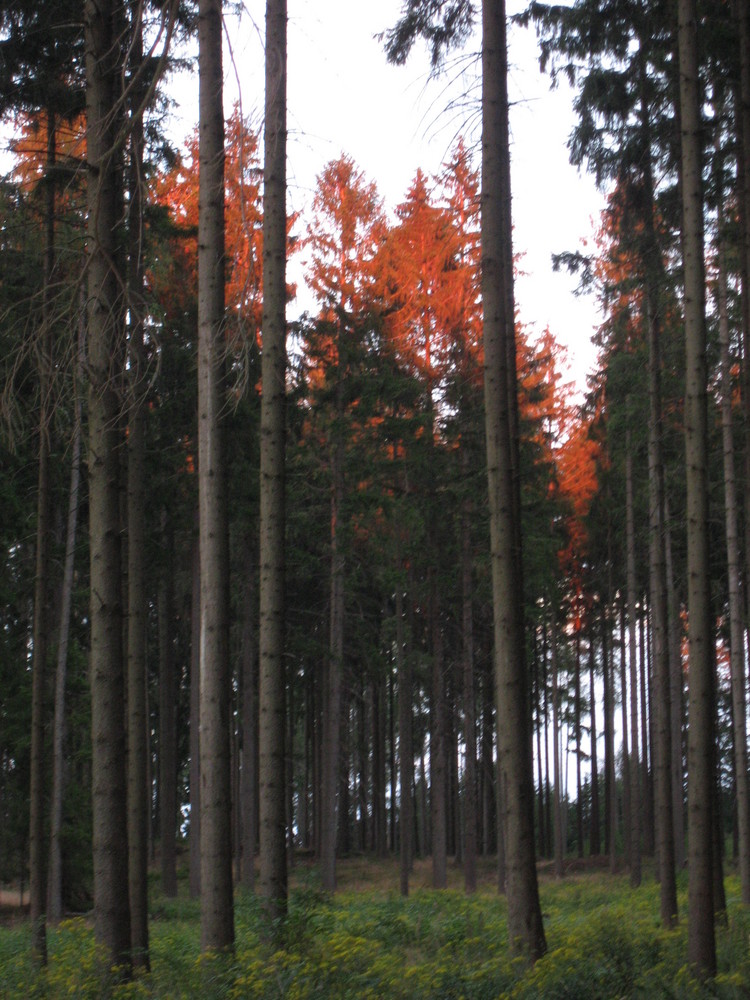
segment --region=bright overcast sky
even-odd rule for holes
[[[396,23],[402,0],[289,0],[288,164],[291,206],[305,215],[318,175],[327,162],[346,152],[377,187],[388,209],[393,209],[404,197],[418,167],[429,174],[439,171],[458,133],[478,139],[478,90],[470,86],[477,73],[468,65],[479,41],[470,42],[460,60],[468,68],[462,77],[459,65],[449,66],[441,76],[430,81],[427,53],[420,44],[405,67],[389,67],[376,34]],[[589,338],[599,319],[592,299],[575,297],[576,278],[552,272],[551,253],[580,248],[584,239],[590,244],[604,202],[590,177],[569,165],[566,142],[572,125],[571,93],[564,83],[551,93],[548,79],[539,73],[534,29],[512,29],[509,40],[514,248],[522,257],[516,291],[521,319],[539,332],[547,325],[568,348],[579,385],[596,360]],[[247,4],[242,20],[226,22],[232,51],[225,61],[226,110],[241,87],[243,112],[259,122],[263,99],[263,4]],[[181,79],[177,92],[183,122],[195,122],[197,111],[196,83]],[[509,0],[511,11],[523,7],[522,0]]]

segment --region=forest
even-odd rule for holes
[[[288,208],[287,0],[265,0],[263,113],[225,106],[222,0],[0,0],[0,119],[11,150],[0,198],[0,993],[10,996],[225,997],[744,997],[750,988],[750,799],[747,718],[750,527],[750,354],[750,14],[746,0],[579,0],[564,6],[534,2],[515,19],[537,37],[540,71],[575,88],[570,157],[607,195],[594,246],[558,257],[600,307],[596,368],[577,393],[555,330],[531,328],[515,302],[505,0],[403,0],[400,18],[378,38],[383,60],[401,65],[425,44],[436,75],[454,53],[475,49],[481,81],[481,144],[458,134],[439,172],[419,171],[394,206],[346,152],[322,165],[307,208]],[[199,78],[199,121],[178,143],[166,130],[174,74],[188,70]],[[293,261],[315,306],[300,315],[288,269]]]

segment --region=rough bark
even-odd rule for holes
[[[200,656],[200,748],[201,946],[203,951],[231,950],[235,941],[232,887],[230,710],[231,702],[231,675],[229,659],[229,558],[224,447],[226,405],[224,332],[224,128],[222,94],[222,25],[220,0],[199,0],[199,148],[200,166],[198,262],[198,448],[201,621]]]
[[[533,783],[530,725],[530,703],[526,683],[518,497],[517,462],[518,439],[514,434],[515,376],[510,359],[516,357],[512,285],[512,261],[507,73],[507,46],[504,0],[484,0],[482,11],[482,219],[481,230],[483,320],[487,449],[493,591],[494,647],[498,717],[498,756],[502,787],[502,808],[507,864],[508,926],[510,948],[535,961],[546,949],[538,891],[534,848]]]
[[[630,880],[633,888],[641,884],[640,803],[639,775],[640,767],[638,745],[639,740],[638,719],[638,672],[636,630],[637,611],[636,601],[635,522],[634,513],[633,464],[631,436],[628,427],[626,451],[626,525],[627,547],[627,605],[628,627],[628,656],[630,683],[630,711],[631,759],[629,768],[630,790]]]
[[[266,0],[265,135],[263,249],[263,322],[260,483],[260,888],[270,917],[275,920],[285,915],[287,901],[284,704],[285,700],[284,637],[285,391],[286,216],[286,111],[287,19],[286,0]]]
[[[680,78],[682,219],[686,377],[685,400],[685,440],[687,504],[687,546],[689,649],[688,812],[688,960],[701,976],[710,977],[716,972],[713,877],[714,723],[715,704],[712,625],[709,590],[707,385],[700,91],[697,48],[697,20],[695,0],[678,0],[678,39]]]
[[[80,396],[75,402],[75,423],[71,454],[71,469],[66,531],[65,555],[62,585],[56,671],[52,748],[53,769],[50,808],[50,844],[47,889],[47,920],[54,926],[61,920],[63,908],[62,889],[62,845],[61,841],[65,780],[65,715],[67,672],[67,658],[69,642],[80,485],[81,445],[82,432],[81,425],[82,410]],[[83,365],[83,336],[84,324],[81,320],[79,331],[78,382],[82,381]]]
[[[45,282],[38,355],[39,381],[37,512],[35,552],[34,606],[32,640],[32,682],[29,823],[30,915],[32,934],[32,956],[38,964],[47,964],[46,925],[47,878],[45,841],[46,791],[45,787],[46,673],[50,633],[49,579],[50,559],[50,426],[51,412],[50,393],[52,370],[51,290],[55,255],[55,192],[56,128],[54,114],[47,112],[46,194],[45,217]]]
[[[739,522],[739,508],[735,470],[734,427],[732,409],[732,381],[730,351],[730,336],[727,306],[728,295],[723,226],[725,222],[720,218],[717,295],[718,301],[720,352],[720,396],[723,456],[725,531],[726,538],[730,636],[730,667],[732,698],[732,719],[735,774],[739,869],[742,901],[746,904],[750,904],[750,790],[748,778],[744,635],[741,589]]]
[[[473,626],[471,529],[472,505],[468,498],[463,505],[461,521],[462,618],[463,704],[463,723],[465,751],[463,800],[464,846],[464,879],[466,893],[474,893],[477,887],[477,779],[476,700],[474,686],[474,637]],[[465,447],[462,451],[462,468],[465,474],[468,470],[468,457]]]
[[[130,919],[129,910],[125,754],[124,695],[119,489],[120,473],[120,424],[119,373],[112,368],[122,354],[121,310],[118,301],[122,280],[115,270],[119,254],[117,246],[119,227],[115,105],[120,67],[115,34],[116,4],[111,0],[88,0],[85,6],[88,197],[88,458],[91,622],[90,681],[91,685],[94,917],[96,939],[105,947],[112,962],[127,969],[130,964]]]
[[[173,606],[173,571],[171,555],[173,544],[172,532],[166,527],[162,535],[163,555],[158,590],[159,675],[159,829],[162,892],[168,897],[177,896],[176,841],[177,799],[177,753],[176,706],[177,690],[172,631],[174,615]]]
[[[146,653],[145,540],[146,507],[145,494],[145,400],[147,379],[143,333],[144,295],[143,238],[143,162],[144,140],[142,115],[140,109],[144,86],[136,85],[132,100],[133,110],[130,141],[128,306],[130,318],[127,459],[128,595],[127,643],[128,831],[131,943],[134,966],[149,967],[148,890],[147,878],[150,796],[147,778],[149,752]],[[131,60],[137,74],[142,70],[143,47],[142,26],[138,0],[131,0]]]
[[[247,569],[243,589],[242,620],[242,750],[240,788],[242,841],[241,858],[242,885],[251,893],[255,887],[255,861],[258,821],[258,699],[257,690],[258,672],[255,621],[255,556],[257,551],[252,543],[246,541],[244,562]]]

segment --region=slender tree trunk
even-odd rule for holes
[[[47,891],[47,919],[53,926],[59,923],[63,910],[62,887],[62,845],[61,841],[65,780],[65,713],[67,673],[67,659],[69,640],[80,485],[81,445],[82,430],[81,425],[82,410],[80,397],[76,397],[75,422],[72,446],[71,470],[61,602],[56,674],[52,749],[53,763],[53,782],[50,807],[50,846]],[[79,329],[78,362],[78,384],[83,378],[84,324],[82,318]]]
[[[197,533],[192,542],[191,576],[192,585],[191,604],[190,704],[189,746],[190,750],[189,783],[190,813],[189,840],[189,882],[190,896],[197,899],[200,895],[200,638],[201,634],[200,611],[200,545]]]
[[[404,616],[402,586],[398,583],[395,602],[399,729],[399,774],[400,788],[399,811],[400,873],[400,890],[402,895],[407,896],[409,891],[409,878],[413,855],[413,830],[414,824],[412,791],[414,780],[413,767],[412,716],[412,693],[411,662],[405,647],[404,636]]]
[[[257,645],[255,626],[255,582],[256,548],[246,539],[244,564],[247,568],[243,588],[242,631],[242,748],[240,788],[242,844],[242,886],[252,893],[255,887],[255,863],[258,804],[257,784],[258,752]],[[305,836],[303,829],[302,834],[304,844]]]
[[[680,75],[681,143],[681,177],[682,183],[685,347],[686,351],[685,430],[687,490],[687,527],[690,715],[688,735],[688,841],[689,847],[688,960],[702,977],[714,976],[716,969],[713,880],[714,720],[715,703],[712,623],[709,590],[707,385],[701,129],[701,106],[697,46],[697,17],[695,0],[678,0],[678,40]]]
[[[640,886],[641,880],[640,813],[638,731],[638,691],[637,687],[638,673],[636,629],[637,612],[636,601],[635,522],[634,514],[633,461],[630,429],[628,426],[626,450],[626,502],[628,649],[630,684],[630,713],[631,759],[629,768],[630,790],[630,882],[633,887]]]
[[[668,650],[670,681],[670,716],[671,736],[673,821],[676,869],[682,869],[686,865],[683,778],[683,670],[681,646],[681,622],[679,601],[676,589],[672,554],[671,521],[668,499],[665,493],[665,547],[667,591],[668,637]]]
[[[654,813],[652,771],[649,766],[649,747],[653,747],[653,742],[650,738],[650,724],[651,716],[649,709],[653,702],[651,695],[652,659],[648,612],[644,600],[644,610],[641,615],[639,643],[640,651],[640,695],[641,717],[642,776],[641,785],[643,793],[644,854],[653,857],[655,850]],[[649,631],[649,642],[645,639]],[[653,762],[653,749],[650,756]]]
[[[129,865],[129,894],[133,964],[142,968],[149,968],[148,891],[148,843],[150,796],[147,775],[149,757],[146,652],[145,539],[146,510],[145,491],[145,401],[147,378],[144,344],[143,152],[144,142],[142,115],[138,112],[143,88],[138,86],[133,96],[134,112],[131,123],[129,203],[129,373],[127,457],[128,593],[127,643],[128,835]],[[131,56],[136,72],[142,71],[143,48],[142,27],[138,0],[131,0]]]
[[[562,774],[562,767],[560,749],[560,696],[557,629],[555,618],[553,616],[551,649],[553,713],[553,760],[554,782],[554,850],[555,874],[557,878],[562,878],[564,874],[564,857],[565,851],[563,835]]]
[[[463,711],[465,756],[464,773],[464,873],[465,889],[467,893],[475,893],[477,885],[477,830],[476,775],[477,767],[476,724],[474,678],[474,650],[472,586],[471,519],[472,512],[470,500],[466,500],[463,506],[461,522],[462,608]],[[468,457],[465,447],[462,451],[462,465],[464,472],[468,472]]]
[[[584,853],[583,826],[582,768],[581,719],[581,678],[580,629],[575,633],[575,704],[574,709],[576,768],[576,826],[577,848],[578,857],[583,859]]]
[[[285,769],[284,570],[285,478],[285,356],[286,256],[286,122],[287,0],[266,0],[264,213],[263,232],[263,280],[264,285],[261,426],[260,556],[260,885],[269,916],[274,920],[285,916],[287,900],[285,789]]]
[[[498,714],[498,759],[502,783],[503,819],[507,864],[508,928],[510,948],[535,961],[546,949],[538,891],[534,847],[534,798],[530,725],[530,699],[526,689],[518,487],[517,437],[514,433],[515,377],[511,359],[515,358],[515,341],[512,281],[512,251],[510,217],[510,184],[505,3],[501,0],[483,0],[482,83],[482,280],[488,480],[491,531],[496,687]]]
[[[739,508],[735,472],[734,430],[732,408],[732,384],[727,296],[727,283],[722,195],[719,201],[718,296],[719,332],[720,340],[721,416],[723,455],[725,524],[726,537],[730,635],[730,665],[732,696],[732,716],[740,879],[742,902],[750,905],[750,789],[748,780],[747,727],[746,721],[747,707],[745,676],[744,635],[740,575],[740,549],[738,515]],[[720,161],[718,173],[720,177],[722,165]]]
[[[46,760],[45,749],[46,681],[48,649],[51,628],[49,599],[50,541],[50,425],[52,413],[50,395],[52,370],[51,291],[55,258],[55,193],[56,127],[54,113],[47,111],[47,149],[45,171],[46,184],[44,290],[39,349],[39,403],[37,508],[32,656],[31,757],[30,763],[29,818],[30,916],[32,932],[32,958],[43,966],[47,961],[46,922],[47,881],[45,838],[46,793],[45,784]]]
[[[229,558],[224,449],[226,398],[225,392],[224,305],[224,133],[222,91],[222,25],[220,0],[199,0],[199,97],[200,133],[198,377],[198,456],[200,535],[201,602],[200,677],[201,783],[200,799],[201,887],[201,950],[232,950],[234,942],[231,825],[231,758],[230,735],[231,675],[229,656]]]
[[[173,571],[171,554],[173,550],[173,532],[163,524],[167,517],[165,512],[163,520],[162,542],[164,553],[158,591],[159,675],[159,800],[161,879],[162,891],[167,898],[177,896],[176,844],[177,790],[176,699],[177,695],[172,630],[174,617],[173,606]]]
[[[120,469],[120,423],[119,374],[112,367],[122,355],[121,309],[117,306],[122,278],[115,272],[119,231],[116,127],[119,117],[115,115],[120,55],[115,29],[115,4],[110,0],[89,0],[85,3],[88,196],[88,420],[89,428],[88,457],[91,623],[90,671],[92,718],[92,778],[95,935],[113,962],[127,971],[130,966],[130,918],[129,911],[124,706],[124,690],[119,491]]]
[[[336,850],[338,830],[338,805],[341,715],[341,690],[344,647],[344,559],[341,547],[340,530],[341,510],[344,498],[344,443],[336,439],[331,446],[331,502],[330,525],[330,599],[329,654],[327,666],[323,720],[323,759],[322,790],[323,808],[320,857],[322,887],[331,893],[336,889]],[[340,400],[340,383],[336,394]]]
[[[438,889],[447,888],[447,804],[446,800],[447,770],[446,696],[445,692],[443,639],[435,570],[431,569],[431,598],[432,692],[430,746],[430,794],[432,845],[433,887]]]
[[[592,633],[589,638],[589,678],[591,713],[591,811],[590,852],[592,856],[601,854],[601,847],[598,762],[597,741],[598,737],[597,726],[595,676],[595,646]]]

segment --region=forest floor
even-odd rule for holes
[[[697,981],[686,963],[686,872],[678,875],[680,922],[676,930],[664,931],[659,923],[659,887],[647,867],[641,888],[631,889],[627,872],[610,874],[608,858],[567,859],[565,878],[555,879],[551,863],[539,865],[540,891],[548,952],[533,968],[508,953],[505,899],[497,892],[495,858],[479,859],[479,891],[468,897],[463,890],[463,872],[457,863],[448,864],[448,890],[433,891],[430,859],[415,861],[408,898],[398,894],[399,860],[352,856],[337,865],[339,891],[333,897],[321,890],[318,869],[311,858],[299,856],[292,872],[288,915],[272,944],[260,899],[239,889],[235,896],[236,945],[233,955],[205,956],[200,954],[200,904],[188,895],[187,872],[181,869],[177,899],[160,894],[158,874],[151,873],[150,972],[121,983],[94,941],[90,914],[71,918],[48,931],[49,965],[41,971],[31,966],[28,912],[17,906],[3,909],[6,919],[0,931],[0,999],[65,997],[158,1000],[241,1000],[245,998],[301,1000],[608,1000],[615,998],[701,1000],[708,997],[737,1000],[750,998],[750,910],[740,905],[737,875],[727,875],[727,922],[717,926],[718,976],[706,984]]]

